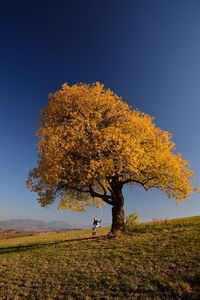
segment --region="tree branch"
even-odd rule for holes
[[[90,191],[89,190],[85,190],[75,187],[70,187],[70,186],[67,188],[71,189],[76,190],[82,193],[89,193]]]
[[[108,189],[111,193],[112,191],[112,189],[110,183],[110,178],[108,177],[106,177],[108,184],[109,184]]]
[[[106,196],[106,190],[102,183],[100,181],[100,179],[99,181],[96,177],[95,179],[101,187],[102,188],[104,192],[104,196]],[[109,197],[109,196],[108,195],[108,197]]]
[[[102,185],[102,188],[104,188],[104,195],[100,194],[93,190],[92,186],[91,185],[86,189],[82,188],[82,189],[78,187],[70,186],[64,183],[65,182],[60,182],[59,186],[57,188],[57,192],[62,189],[67,189],[65,188],[71,189],[77,191],[81,193],[89,193],[92,197],[96,197],[101,199],[105,202],[110,205],[113,205],[113,201],[111,199],[110,201],[111,197],[112,196],[106,195],[106,191],[105,189]]]
[[[64,180],[61,182],[60,182],[57,188],[57,192],[58,191],[61,189],[70,189],[75,190],[82,193],[90,193],[89,188],[88,190],[84,190],[84,188],[80,189],[82,188],[71,186],[65,183]]]
[[[147,191],[154,186],[150,187],[147,188],[145,185],[146,185],[148,181],[155,179],[157,178],[155,177],[151,177],[153,178],[148,178],[148,179],[144,181],[134,180],[128,179],[122,182],[124,184],[131,182],[134,182],[139,184],[143,186],[146,191]]]
[[[86,117],[82,111],[80,110],[78,106],[77,105],[77,110],[85,119],[86,120],[88,121],[87,117]]]
[[[92,187],[93,186],[89,186],[89,190],[90,194],[92,197],[96,197],[101,199],[108,204],[111,205],[113,204],[113,201],[108,199],[108,197],[110,198],[109,196],[100,194],[94,191]]]

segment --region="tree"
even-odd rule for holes
[[[49,95],[47,106],[41,111],[39,121],[39,128],[37,132],[39,139],[38,147],[39,157],[38,166],[29,172],[27,185],[30,190],[38,193],[40,205],[46,207],[59,198],[59,207],[79,211],[85,210],[88,205],[92,205],[94,198],[98,201],[112,205],[112,222],[111,233],[115,234],[119,231],[124,231],[124,200],[122,189],[125,184],[140,185],[146,190],[153,188],[159,189],[170,198],[175,198],[177,202],[188,198],[192,190],[193,173],[189,168],[188,162],[182,158],[181,154],[174,152],[175,145],[171,140],[171,136],[167,131],[163,131],[154,124],[152,117],[132,108],[109,89],[105,89],[101,83],[90,85],[80,83],[71,86],[64,84],[61,90]]]

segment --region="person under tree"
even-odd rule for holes
[[[101,225],[101,220],[96,220],[98,219],[94,218],[93,223],[93,230],[92,235],[96,235],[96,228],[100,227]]]

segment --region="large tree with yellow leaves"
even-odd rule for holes
[[[178,153],[174,153],[175,144],[171,140],[171,136],[167,131],[163,131],[154,124],[152,117],[132,108],[109,89],[105,89],[101,83],[90,85],[80,83],[70,86],[64,84],[58,92],[49,95],[49,99],[46,106],[41,112],[37,134],[40,139],[38,145],[39,159],[37,167],[30,171],[27,183],[30,190],[38,193],[41,206],[45,207],[53,203],[55,199],[59,199],[59,208],[80,211],[85,210],[88,205],[92,205],[93,200],[106,203],[112,206],[112,222],[111,233],[115,234],[119,231],[124,231],[124,200],[122,189],[125,184],[135,184],[140,185],[146,190],[153,188],[158,188],[171,198],[175,198],[177,202],[188,198],[192,190],[193,173],[188,167],[188,162]]]

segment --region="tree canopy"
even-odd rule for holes
[[[38,134],[39,138],[38,148],[39,158],[37,167],[30,171],[27,183],[30,190],[38,193],[40,205],[45,206],[53,203],[56,198],[60,199],[58,207],[79,211],[84,210],[93,203],[93,197],[98,201],[100,206],[102,201],[115,207],[120,202],[121,217],[123,220],[123,200],[122,189],[125,184],[137,184],[148,190],[152,188],[158,188],[167,196],[174,199],[178,202],[189,197],[192,190],[193,173],[189,168],[188,161],[184,160],[180,153],[175,153],[175,145],[172,141],[169,133],[156,127],[152,117],[132,108],[117,95],[109,89],[105,89],[103,85],[98,82],[91,85],[81,83],[70,86],[64,83],[61,90],[49,95],[47,106],[40,113]],[[118,222],[116,217],[114,228]],[[119,208],[117,212],[112,214],[119,214]]]

